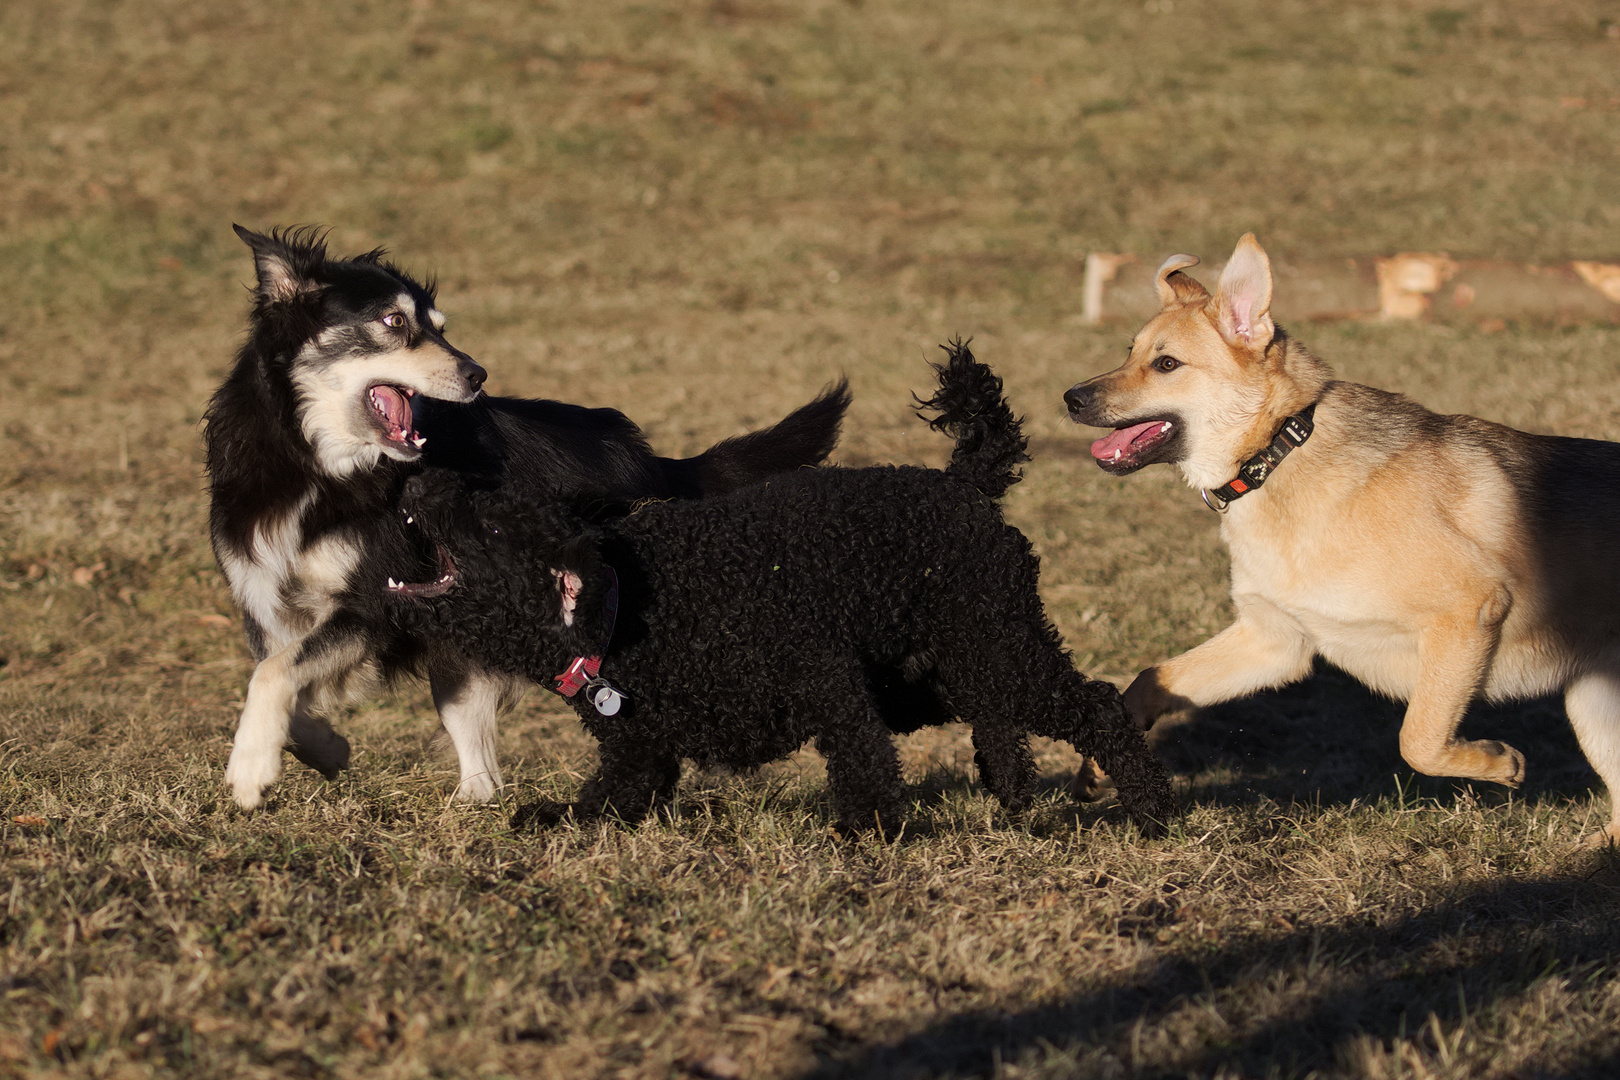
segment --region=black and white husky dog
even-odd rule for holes
[[[459,800],[489,802],[503,782],[495,752],[496,718],[522,691],[512,678],[488,674],[449,645],[399,626],[383,599],[401,567],[435,565],[396,507],[405,480],[429,464],[480,475],[486,483],[605,512],[643,498],[695,497],[725,492],[780,471],[821,463],[834,446],[850,395],[842,382],[770,428],[721,442],[693,459],[655,457],[637,426],[616,410],[483,395],[486,371],[447,341],[433,290],[384,260],[381,250],[346,259],[329,259],[321,234],[310,229],[254,233],[238,226],[235,231],[254,252],[257,279],[248,337],[205,413],[212,547],[241,612],[256,665],[224,778],[239,805],[254,809],[281,772],[283,748],[330,778],[348,764],[349,746],[322,715],[402,672],[426,672],[441,720],[460,760]]]

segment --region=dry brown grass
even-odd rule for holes
[[[1616,867],[1568,849],[1606,810],[1553,702],[1482,711],[1469,722],[1527,750],[1532,782],[1518,795],[1412,778],[1395,751],[1399,711],[1336,675],[1215,711],[1166,746],[1190,805],[1176,836],[1144,845],[1111,809],[1073,809],[1058,791],[1073,760],[1044,748],[1052,791],[1026,823],[1008,823],[976,786],[960,730],[905,740],[915,827],[895,845],[834,840],[813,754],[745,778],[691,776],[677,817],[636,829],[511,836],[500,812],[447,809],[450,773],[423,753],[433,714],[417,686],[343,718],[356,769],[332,785],[296,768],[261,815],[231,810],[218,785],[248,668],[235,616],[206,549],[196,420],[240,333],[248,260],[227,225],[325,221],[348,250],[386,242],[409,267],[439,273],[454,340],[492,368],[492,389],[622,406],[672,453],[769,419],[846,370],[858,393],[841,460],[940,460],[942,445],[908,415],[934,342],[969,333],[1029,417],[1037,457],[1008,512],[1042,547],[1051,612],[1086,668],[1120,680],[1222,625],[1225,569],[1212,515],[1162,471],[1116,481],[1095,470],[1057,404],[1064,386],[1116,363],[1127,330],[1077,325],[1078,256],[1087,249],[1223,253],[1251,227],[1279,255],[1361,255],[1405,247],[1528,261],[1620,253],[1620,113],[1614,101],[1620,13],[1604,3],[1165,2],[1119,5],[944,3],[343,4],[67,0],[0,6],[0,426],[0,1075],[1000,1076],[1577,1077],[1620,1072]],[[1620,332],[1523,326],[1500,333],[1347,324],[1294,329],[1348,376],[1536,430],[1620,437]],[[566,712],[535,696],[501,733],[519,793],[563,793],[589,763],[590,747]]]

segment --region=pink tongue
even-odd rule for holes
[[[385,417],[391,426],[399,432],[402,437],[409,434],[411,430],[412,413],[408,400],[394,388],[384,385],[380,385],[373,388],[372,392],[374,399],[382,405]]]
[[[1102,439],[1093,442],[1090,449],[1095,460],[1109,460],[1113,458],[1116,451],[1123,455],[1134,440],[1148,431],[1159,427],[1164,421],[1155,420],[1117,430]]]

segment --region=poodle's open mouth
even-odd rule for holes
[[[457,571],[453,560],[447,548],[441,543],[436,545],[440,573],[436,579],[430,582],[416,583],[397,582],[391,576],[387,582],[386,590],[395,595],[416,598],[431,598],[443,595],[453,587],[457,578]]]
[[[404,449],[421,450],[427,440],[413,428],[414,415],[411,401],[417,394],[416,390],[405,387],[387,384],[373,384],[367,391],[366,400],[386,439],[390,443]]]
[[[1122,475],[1166,458],[1160,452],[1178,431],[1177,425],[1172,419],[1158,418],[1117,428],[1109,435],[1092,443],[1091,454],[1102,469],[1112,474]]]

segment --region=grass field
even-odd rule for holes
[[[1114,808],[1072,805],[1067,751],[1042,746],[1047,792],[1028,820],[1009,822],[975,783],[966,732],[954,728],[903,739],[913,826],[894,844],[833,836],[820,761],[810,752],[754,776],[689,775],[675,817],[638,827],[511,834],[504,810],[450,808],[453,769],[427,750],[437,722],[419,684],[337,718],[356,748],[353,770],[331,784],[295,764],[263,813],[237,812],[219,783],[251,665],[206,541],[198,418],[242,331],[250,261],[228,226],[324,222],[345,251],[387,244],[408,268],[438,275],[451,339],[490,367],[490,390],[622,407],[672,454],[772,419],[846,371],[857,395],[838,460],[941,462],[944,448],[908,411],[938,341],[969,334],[1028,417],[1035,456],[1007,511],[1041,548],[1048,608],[1085,670],[1118,680],[1215,632],[1229,615],[1215,517],[1165,469],[1116,480],[1097,471],[1059,405],[1064,387],[1117,364],[1131,327],[1078,324],[1079,263],[1087,250],[1224,255],[1251,228],[1276,256],[1361,256],[1410,248],[1525,261],[1620,256],[1620,8],[1611,3],[1150,0],[1145,4],[897,0],[535,3],[27,0],[0,6],[0,973],[0,1076],[1085,1077],[1575,1078],[1620,1075],[1620,865],[1571,846],[1608,812],[1555,701],[1480,710],[1468,723],[1526,751],[1531,779],[1519,793],[1413,777],[1396,752],[1400,710],[1327,669],[1303,685],[1211,711],[1163,747],[1189,811],[1170,839],[1143,843]],[[1620,438],[1620,329],[1518,325],[1499,332],[1338,322],[1291,328],[1347,376],[1540,432]],[[571,715],[536,693],[501,728],[514,799],[566,795],[593,753]]]

